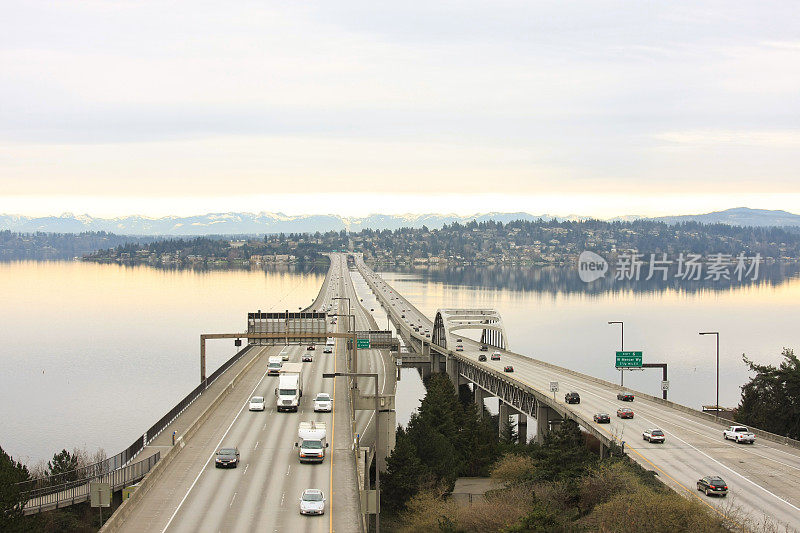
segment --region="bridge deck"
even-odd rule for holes
[[[614,384],[503,349],[500,361],[479,362],[479,343],[463,338],[464,352],[439,351],[470,366],[483,369],[531,391],[551,405],[609,440],[626,441],[625,449],[629,456],[648,470],[654,470],[662,481],[689,498],[696,498],[715,512],[728,513],[731,506],[738,509],[733,522],[754,524],[762,520],[765,514],[773,520],[797,528],[800,524],[800,449],[761,438],[755,445],[738,445],[722,439],[723,424],[710,420],[708,416],[684,406],[666,404],[658,399],[638,395],[633,404],[617,401],[616,394],[620,388]],[[359,260],[357,264],[363,275],[369,279],[386,308],[391,310],[405,337],[421,340],[420,335],[409,329],[409,321],[433,330],[433,324],[428,318]],[[723,476],[730,488],[730,497],[710,499],[695,490],[698,478],[711,474]],[[667,440],[665,444],[650,444],[642,440],[642,432],[649,427],[658,427],[666,432]],[[636,418],[624,421],[615,417],[617,407],[632,407]],[[595,424],[591,419],[598,411],[611,414],[612,423],[605,425]],[[564,404],[564,392],[577,391],[581,396],[581,404]],[[559,381],[560,392],[554,399],[548,388],[551,381]],[[503,374],[503,366],[513,364],[514,374]],[[406,315],[406,320],[400,319],[401,313]]]

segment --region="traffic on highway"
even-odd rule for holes
[[[166,468],[159,481],[144,497],[122,528],[128,531],[361,531],[360,503],[348,401],[345,378],[325,379],[322,374],[346,370],[345,340],[329,338],[323,345],[254,346],[254,363],[237,386],[189,442],[177,460]],[[347,332],[349,326],[364,330],[373,329],[374,322],[359,305],[344,255],[332,256],[331,265],[319,294],[308,310],[324,311],[332,316],[328,331]],[[386,364],[380,350],[359,350],[359,371],[381,373],[382,388],[394,383],[385,379]],[[356,411],[355,427],[362,446],[369,446],[374,438],[374,416],[372,412]],[[373,392],[371,379],[358,384],[365,394]]]
[[[646,469],[655,471],[661,481],[688,497],[697,498],[715,512],[727,515],[733,522],[758,521],[766,514],[779,523],[800,526],[800,449],[761,439],[748,447],[740,443],[749,442],[748,429],[727,428],[702,416],[645,399],[631,391],[540,362],[524,355],[487,346],[469,338],[458,338],[451,355],[469,359],[497,371],[513,372],[513,378],[546,394],[552,382],[557,382],[561,390],[574,392],[577,398],[566,395],[564,405],[585,425],[592,424],[624,447],[626,453]],[[357,256],[357,267],[370,282],[380,302],[407,333],[429,342],[434,323],[375,273]],[[716,484],[711,488],[703,479],[714,479]],[[723,479],[725,490],[713,488],[721,485]],[[489,348],[493,351],[490,358],[485,355]]]

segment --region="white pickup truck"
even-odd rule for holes
[[[755,440],[755,436],[747,427],[735,425],[736,426],[731,426],[726,430],[723,431],[723,436],[725,440],[733,440],[738,443],[748,443],[753,444]]]

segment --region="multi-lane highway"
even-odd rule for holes
[[[310,531],[361,531],[357,476],[352,448],[353,438],[345,378],[324,379],[322,374],[346,370],[345,340],[337,339],[334,354],[324,354],[321,345],[313,352],[313,362],[304,364],[304,393],[297,413],[277,412],[274,391],[278,378],[266,375],[267,357],[286,352],[291,362],[299,362],[307,346],[254,347],[254,362],[236,387],[174,460],[126,519],[123,529],[127,531]],[[320,294],[309,309],[330,309],[343,315],[348,311],[347,301],[333,298],[349,296],[356,329],[370,329],[370,320],[358,303],[344,256],[332,254],[330,267]],[[300,464],[296,447],[298,422],[309,420],[326,422],[330,447],[322,464]],[[299,515],[299,499],[303,489],[320,488],[326,495],[326,515],[311,517]],[[217,448],[236,446],[240,451],[240,465],[234,469],[216,469],[214,459]],[[386,366],[379,350],[361,350],[360,371],[378,370],[383,377]],[[313,413],[313,399],[318,392],[327,392],[334,397],[334,413]],[[361,446],[369,444],[370,427],[374,425],[371,412],[357,412],[355,430],[365,435]],[[248,401],[253,396],[263,396],[267,403],[264,411],[248,411]],[[340,332],[347,332],[348,320],[342,315],[334,327]],[[366,394],[371,392],[372,384],[365,381],[361,386]]]
[[[581,403],[567,406],[582,419],[591,421],[595,413],[605,412],[611,415],[611,424],[593,424],[599,429],[620,440],[624,440],[626,453],[647,469],[656,471],[660,479],[682,494],[698,500],[715,512],[729,515],[734,522],[754,524],[762,522],[766,516],[775,523],[789,525],[793,528],[800,526],[800,449],[757,438],[755,445],[736,444],[722,439],[723,426],[706,418],[638,397],[631,403],[616,400],[619,387],[608,385],[548,366],[524,355],[501,350],[501,361],[478,362],[479,355],[490,353],[481,352],[479,343],[462,336],[464,351],[457,354],[501,373],[506,365],[512,365],[515,371],[508,376],[549,395],[550,382],[558,381],[560,390],[556,399],[563,404],[565,392],[574,391],[580,393]],[[387,308],[393,311],[408,335],[410,324],[422,325],[421,334],[426,329],[433,330],[433,322],[366,266],[357,255],[359,270],[373,283],[379,298]],[[695,489],[698,478],[712,474],[720,475],[731,489],[728,498],[708,497]],[[661,428],[666,434],[665,444],[643,442],[642,434],[646,428]],[[625,420],[616,417],[617,407],[631,407],[635,414],[633,419]]]

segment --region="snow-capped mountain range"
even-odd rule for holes
[[[359,231],[363,229],[392,230],[404,227],[419,228],[423,226],[433,229],[455,222],[463,223],[493,220],[505,223],[516,220],[576,220],[592,218],[578,215],[559,216],[547,214],[535,215],[523,212],[509,213],[492,212],[465,216],[453,214],[423,214],[389,215],[374,214],[364,217],[343,217],[336,215],[291,215],[264,212],[260,213],[214,213],[184,217],[172,216],[153,218],[135,215],[113,218],[95,218],[88,215],[76,215],[65,213],[59,216],[37,217],[0,214],[0,229],[21,232],[79,233],[86,231],[104,231],[122,235],[168,235],[172,236],[237,235],[277,233],[307,233],[344,230]],[[664,217],[652,219],[672,223],[691,221],[748,226],[800,226],[800,215],[782,211],[741,208],[736,208],[707,214]],[[633,214],[608,219],[612,221],[627,221],[645,218]]]

